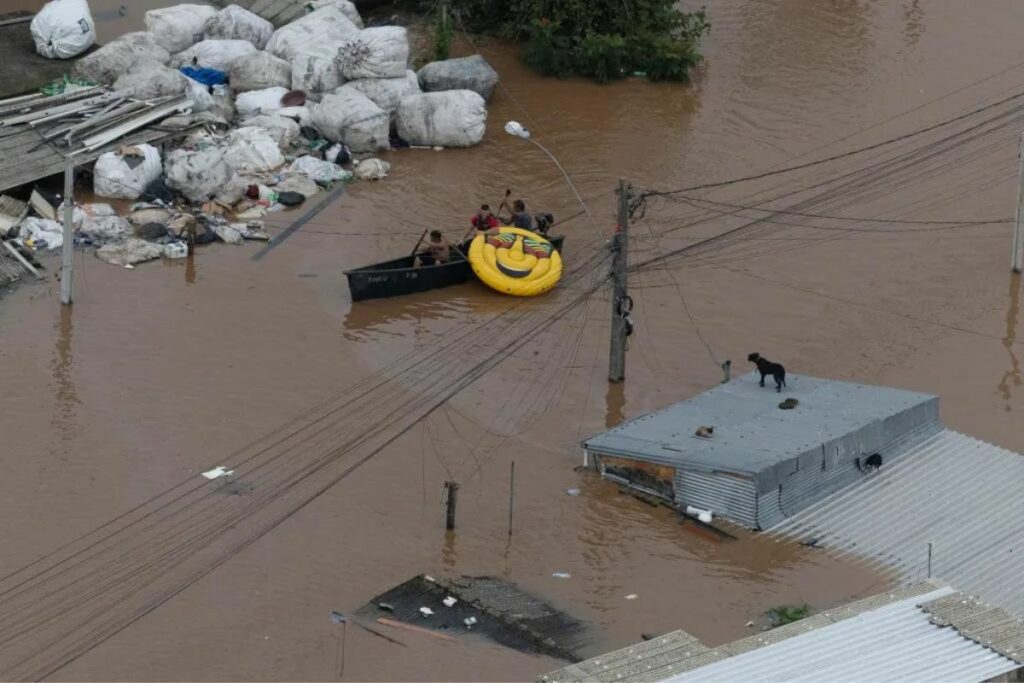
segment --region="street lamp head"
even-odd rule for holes
[[[517,121],[508,121],[506,124],[504,129],[508,134],[525,139],[530,139],[530,131]]]

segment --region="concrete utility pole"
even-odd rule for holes
[[[628,297],[628,239],[629,217],[629,189],[625,181],[620,179],[617,192],[619,197],[617,230],[612,242],[613,258],[613,285],[609,372],[608,378],[610,382],[621,382],[625,376],[625,358],[627,331],[627,319],[631,301]]]
[[[74,205],[73,194],[74,162],[69,154],[65,159],[64,208],[64,220],[61,277],[61,302],[66,305],[72,303],[72,275],[74,247],[73,209]]]
[[[1019,146],[1019,170],[1016,218],[1012,250],[1012,271],[1017,274],[1022,272],[1022,250],[1024,250],[1024,134],[1022,134]]]

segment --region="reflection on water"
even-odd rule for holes
[[[625,394],[625,382],[607,382],[605,427],[610,429],[619,425],[625,420],[625,407],[626,403]]]
[[[75,410],[80,403],[72,376],[73,354],[72,350],[73,330],[73,306],[61,305],[59,317],[55,326],[57,330],[54,356],[51,363],[54,397],[54,412],[51,424],[54,441],[51,445],[51,452],[62,460],[66,459],[72,442],[78,433]]]
[[[186,258],[185,269],[185,280],[186,284],[194,284],[196,280],[196,267],[194,250],[190,248]]]
[[[1006,316],[1006,333],[1002,340],[1010,359],[1010,368],[1003,376],[997,387],[1006,404],[1004,410],[1009,413],[1012,409],[1010,401],[1012,395],[1011,382],[1013,386],[1020,387],[1023,380],[1020,365],[1014,349],[1016,338],[1016,330],[1020,306],[1021,274],[1013,273],[1010,278],[1009,295],[1010,304]]]

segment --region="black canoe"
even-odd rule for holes
[[[351,270],[345,271],[353,301],[358,301],[398,296],[437,289],[463,283],[476,278],[471,266],[461,248],[452,248],[452,260],[446,263],[429,266],[415,266],[415,256],[408,256]],[[549,238],[556,249],[561,252],[565,236],[558,236]]]

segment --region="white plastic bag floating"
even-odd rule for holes
[[[325,184],[340,180],[346,180],[352,177],[352,174],[336,164],[309,156],[302,156],[294,160],[289,168],[290,171],[303,174],[315,182]]]
[[[338,55],[338,60],[342,74],[347,80],[373,78],[403,78],[408,67],[409,55],[409,43],[406,29],[398,26],[384,26],[364,29],[341,45]]]
[[[237,5],[229,5],[205,22],[204,33],[206,38],[219,39],[245,40],[252,44],[259,50],[263,50],[274,31],[273,23]]]
[[[234,61],[229,74],[231,88],[237,92],[245,92],[255,90],[260,90],[272,87],[287,87],[291,85],[292,79],[292,67],[290,63],[266,52],[259,52],[241,57]]]
[[[189,4],[181,4],[170,7],[147,11],[144,18],[146,29],[154,35],[158,43],[171,53],[178,53],[203,40],[205,23],[217,14],[216,8],[207,5]]]
[[[487,110],[483,97],[469,90],[455,90],[408,96],[402,99],[397,110],[397,132],[402,139],[413,145],[455,147],[464,147],[478,144],[482,140],[486,127]]]
[[[288,91],[285,87],[272,87],[261,90],[255,90],[239,94],[236,98],[235,105],[238,116],[244,119],[263,114],[271,114],[283,108],[282,99]]]
[[[352,22],[341,10],[333,6],[327,6],[304,16],[276,30],[264,50],[289,62],[304,49],[313,47],[336,50],[347,40],[359,33],[359,29]]]
[[[157,43],[153,35],[147,32],[133,32],[121,36],[78,60],[74,68],[75,75],[97,84],[111,84],[138,62],[154,62],[166,65],[171,61],[171,54]]]
[[[162,170],[160,152],[154,147],[147,144],[141,144],[133,147],[124,148],[120,151],[103,154],[98,158],[94,170],[94,191],[96,195],[108,198],[135,199],[139,198],[147,186],[160,177]]]
[[[308,47],[303,49],[291,59],[291,81],[292,89],[320,94],[332,92],[345,82],[336,60],[337,54],[337,49],[332,50],[327,48]]]
[[[229,72],[237,60],[243,57],[258,53],[257,49],[248,41],[238,40],[204,40],[173,56],[171,65],[177,68],[197,64],[201,67],[212,68],[220,71]]]
[[[357,28],[363,28],[363,21],[354,3],[347,0],[311,0],[304,5],[311,11],[315,11],[330,6],[337,8],[349,18]]]
[[[341,93],[326,95],[321,102],[313,108],[313,124],[327,140],[345,143],[353,152],[370,152],[389,149],[390,145],[389,130],[390,120],[387,113],[358,91],[351,90]]]
[[[52,0],[37,13],[30,24],[30,30],[38,53],[44,57],[66,59],[74,57],[86,51],[96,40],[95,26],[86,0]]]
[[[355,167],[354,174],[357,179],[362,180],[379,180],[387,177],[390,171],[390,165],[388,162],[374,158],[370,158],[359,162]]]
[[[169,153],[165,161],[166,184],[171,189],[179,192],[192,202],[205,201],[218,195],[234,179],[234,173],[224,160],[224,154],[219,148],[211,147],[201,150],[175,150]]]
[[[276,169],[284,164],[285,160],[276,142],[265,129],[254,127],[242,127],[232,131],[224,156],[224,162],[239,175],[255,175]]]
[[[362,79],[351,81],[342,86],[337,92],[350,89],[358,90],[391,116],[395,114],[399,103],[403,97],[420,93],[419,81],[415,72],[408,70],[404,77],[396,78],[368,79]]]

